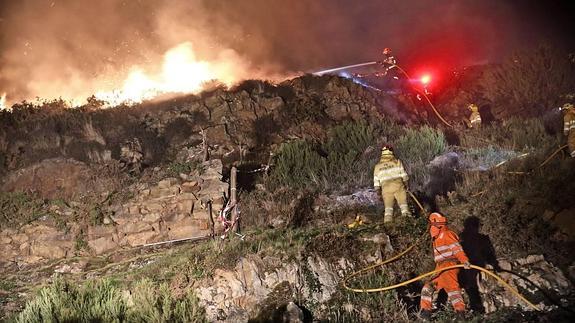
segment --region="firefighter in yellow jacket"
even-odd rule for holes
[[[381,154],[381,159],[374,169],[374,186],[376,190],[381,189],[385,209],[384,216],[384,223],[392,222],[393,208],[396,199],[398,203],[403,216],[411,216],[407,201],[406,184],[408,180],[408,176],[403,166],[401,161],[394,156],[392,148],[389,146],[383,146]]]
[[[469,118],[469,122],[468,126],[471,128],[477,128],[481,126],[482,120],[480,114],[478,110],[478,106],[475,104],[471,104],[467,107],[471,112],[471,114]]]
[[[564,128],[563,128],[565,136],[567,136],[567,141],[568,147],[570,154],[570,156],[575,158],[575,109],[573,103],[567,103],[563,105],[562,109],[564,112]]]

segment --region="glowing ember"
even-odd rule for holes
[[[241,80],[242,74],[241,67],[234,63],[235,53],[228,53],[216,61],[202,61],[197,59],[191,43],[185,42],[169,50],[164,56],[161,72],[154,75],[148,75],[139,67],[133,68],[120,90],[106,92],[102,91],[95,94],[96,98],[106,101],[112,105],[123,103],[138,103],[162,94],[175,93],[199,93],[205,84],[214,80],[230,85]]]

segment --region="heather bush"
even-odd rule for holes
[[[162,284],[158,286],[151,281],[145,279],[137,283],[128,297],[123,295],[122,291],[114,281],[107,279],[92,281],[80,286],[58,279],[50,286],[42,289],[36,297],[27,303],[25,308],[14,320],[19,323],[38,322],[205,322],[205,312],[192,292],[188,292],[180,298],[176,298],[171,292],[167,284]]]
[[[493,114],[499,118],[503,118],[518,114],[536,116],[559,106],[561,102],[561,96],[571,92],[575,86],[575,62],[570,59],[568,54],[549,46],[541,46],[537,48],[521,52],[512,56],[500,65],[487,69],[479,82],[481,89],[480,94],[491,106]]]
[[[403,162],[410,179],[410,189],[415,190],[423,188],[425,184],[429,179],[429,172],[426,165],[437,156],[442,154],[446,151],[447,145],[444,134],[439,130],[426,126],[424,126],[418,129],[414,128],[408,128],[405,132],[395,143],[395,154]]]
[[[340,191],[355,187],[369,185],[372,175],[372,168],[377,160],[378,151],[374,148],[378,137],[375,128],[363,122],[351,122],[332,128],[328,134],[328,138],[324,144],[314,144],[307,141],[296,141],[285,143],[281,146],[268,182],[276,186],[287,186],[293,188],[315,188],[325,191]]]

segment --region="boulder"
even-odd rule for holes
[[[504,271],[500,275],[505,281],[518,290],[528,299],[534,303],[540,308],[548,310],[555,308],[544,296],[539,288],[542,288],[555,295],[562,296],[568,295],[572,291],[572,286],[570,282],[560,270],[545,260],[542,255],[530,255],[530,256],[512,261],[501,259],[499,261],[499,265]],[[525,310],[533,310],[507,290],[485,274],[481,273],[478,277],[478,285],[484,308],[487,313],[493,312],[502,307],[516,306],[520,306]],[[513,272],[529,280],[529,281],[509,273],[505,271]]]
[[[88,240],[88,246],[89,246],[91,250],[93,250],[96,255],[100,255],[118,248],[118,243],[113,239],[113,235],[111,233],[109,236],[105,236],[92,240]]]
[[[71,242],[67,243],[57,243],[54,241],[36,241],[31,245],[30,250],[31,255],[41,257],[47,259],[57,259],[66,257],[67,253],[71,248]]]
[[[144,244],[154,242],[154,240],[160,236],[159,233],[151,230],[150,231],[146,231],[137,233],[127,234],[123,239],[132,247],[144,245]]]

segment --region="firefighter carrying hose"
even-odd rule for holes
[[[570,156],[575,158],[575,109],[573,103],[565,103],[562,108],[564,112],[564,135],[567,136],[567,142]]]
[[[480,114],[478,110],[478,106],[475,104],[470,104],[469,103],[468,108],[471,112],[471,114],[469,118],[469,122],[468,124],[469,128],[477,128],[481,126],[482,120]]]
[[[392,54],[392,52],[390,48],[384,48],[383,53],[382,51],[383,56],[383,60],[378,62],[384,69],[383,75],[386,75],[391,69],[395,68],[397,64],[397,60],[395,58]],[[381,75],[376,75],[379,76],[383,76]]]
[[[394,156],[392,147],[386,145],[382,149],[380,161],[374,168],[374,188],[379,191],[381,188],[381,192],[385,208],[384,215],[384,223],[388,223],[392,221],[395,199],[398,203],[403,216],[410,216],[411,214],[407,202],[406,184],[408,180],[408,176],[401,161]]]
[[[435,212],[429,215],[430,232],[433,242],[434,257],[436,265],[436,270],[458,264],[458,262],[464,264],[466,270],[470,268],[469,260],[462,248],[457,235],[447,227],[447,218],[439,213]],[[436,291],[444,289],[448,296],[448,299],[458,315],[462,316],[465,312],[465,305],[458,279],[458,275],[459,269],[452,269],[440,273],[424,285],[421,292],[421,299],[420,303],[421,311],[421,317],[427,320],[431,318],[433,295]]]

